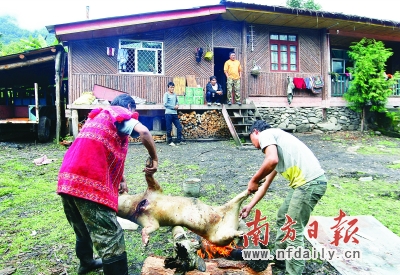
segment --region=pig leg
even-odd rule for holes
[[[147,175],[145,176],[148,186],[148,190],[151,191],[158,191],[162,192],[162,189],[158,182],[155,180],[153,176],[149,176]]]
[[[245,190],[230,201],[224,205],[219,208],[217,212],[221,213],[223,217],[214,236],[212,241],[210,242],[224,244],[229,244],[230,240],[238,237],[242,237],[244,235],[244,231],[238,230],[239,224],[239,215],[240,207],[242,203],[248,196],[247,190]]]
[[[159,222],[154,219],[151,220],[150,221],[149,220],[143,228],[141,234],[142,232],[142,244],[145,246],[147,246],[148,242],[149,242],[150,234],[160,228]],[[144,218],[146,218],[145,216]]]

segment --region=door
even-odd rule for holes
[[[225,62],[229,59],[229,53],[234,51],[234,49],[232,48],[221,48],[217,47],[219,48],[213,48],[214,54],[214,74],[217,78],[217,82],[222,85],[222,89],[224,92],[224,97],[222,102],[225,103],[226,101],[226,83],[227,79],[223,69],[224,67]]]

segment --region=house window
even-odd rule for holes
[[[121,39],[119,43],[119,50],[117,59],[119,72],[123,73],[146,74],[164,74],[163,49],[163,42],[141,41],[129,40],[125,39]]]
[[[297,35],[279,34],[274,33],[270,35],[270,41],[271,63],[271,71],[298,71],[298,44]]]
[[[350,59],[347,53],[347,50],[339,49],[332,49],[331,55],[332,57],[332,72],[343,74],[347,72],[347,68],[353,66],[353,62]]]

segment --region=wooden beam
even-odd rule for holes
[[[371,34],[356,32],[350,32],[342,31],[334,29],[329,29],[329,32],[327,32],[331,35],[335,35],[347,37],[362,38],[366,37],[367,38],[372,38],[376,40],[391,41],[400,42],[400,37],[391,36],[375,34]]]
[[[55,62],[55,69],[56,75],[55,73],[56,97],[55,101],[56,109],[56,118],[57,116],[56,123],[56,143],[58,143],[60,139],[61,119],[60,95],[60,93],[62,86],[63,70],[64,72],[63,66],[64,68],[63,49],[61,52],[61,50],[57,52]]]
[[[43,57],[30,60],[24,62],[20,62],[12,63],[4,65],[0,65],[0,70],[6,70],[18,68],[31,65],[38,64],[50,61],[55,59],[55,56],[46,56],[48,57]]]

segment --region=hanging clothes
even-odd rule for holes
[[[306,84],[306,89],[307,89],[311,90],[313,86],[312,85],[312,79],[311,77],[307,77],[305,78],[304,79],[304,80]]]
[[[119,66],[119,71],[126,70],[126,64],[128,60],[128,50],[126,49],[119,49],[118,52],[117,59]]]
[[[304,79],[302,78],[293,78],[293,82],[295,86],[295,88],[300,89],[306,89],[306,85]]]
[[[290,105],[293,99],[293,90],[295,87],[294,82],[293,84],[293,79],[292,77],[288,77],[287,95],[287,97],[289,105]]]
[[[310,79],[312,79],[312,87],[311,91],[315,94],[317,94],[322,93],[322,89],[324,85],[324,83],[322,77],[323,76],[317,75],[319,76],[314,76]]]

